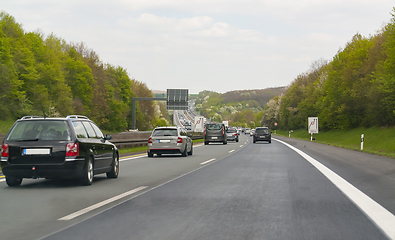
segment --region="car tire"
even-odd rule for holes
[[[204,145],[208,145],[209,144],[206,140],[204,143]]]
[[[227,143],[227,141],[225,141],[224,140],[223,145],[226,145]]]
[[[256,143],[256,140],[253,140],[253,143]]]
[[[10,177],[6,176],[6,181],[7,185],[11,187],[15,187],[20,186],[22,182],[22,178]]]
[[[271,140],[268,142],[271,143]]]
[[[236,142],[239,142],[239,139],[237,137]]]
[[[187,157],[188,155],[187,150],[187,146],[185,146],[185,148],[183,152],[182,153],[182,157]]]
[[[193,153],[193,143],[191,146],[191,151],[189,153],[188,151],[188,155],[192,155]]]
[[[153,153],[149,152],[147,152],[148,157],[153,157]]]
[[[113,162],[111,167],[111,171],[106,173],[108,179],[109,178],[117,178],[119,173],[119,156],[117,154],[113,154],[115,155],[113,159]]]
[[[91,185],[93,181],[93,162],[92,158],[89,158],[88,163],[87,161],[87,166],[86,166],[84,175],[82,179],[81,180],[81,184],[87,186]]]

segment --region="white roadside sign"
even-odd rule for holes
[[[316,133],[320,132],[318,130],[318,117],[308,117],[308,130],[310,134],[312,133]]]

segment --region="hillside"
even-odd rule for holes
[[[196,111],[207,118],[217,122],[220,122],[224,120],[230,121],[232,125],[255,127],[261,125],[261,120],[263,116],[263,111],[269,100],[282,94],[286,87],[277,87],[275,88],[247,90],[237,90],[228,92],[221,94],[209,91],[204,91],[199,93],[196,99]]]

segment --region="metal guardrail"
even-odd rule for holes
[[[118,148],[137,147],[138,146],[146,146],[148,143],[148,138],[146,139],[122,139],[110,140],[110,142],[111,142],[117,146],[117,148]],[[202,135],[195,135],[190,138],[193,140],[202,139],[205,137]]]

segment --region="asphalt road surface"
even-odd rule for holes
[[[104,174],[96,176],[92,186],[79,186],[78,182],[54,180],[24,180],[19,188],[9,188],[4,181],[0,181],[0,239],[142,239],[323,239],[395,239],[395,160],[309,142],[275,136],[271,144],[264,142],[253,144],[249,136],[241,135],[241,141],[237,143],[201,145],[194,148],[194,154],[185,158],[176,155],[150,158],[145,156],[122,159],[119,179],[106,179]]]

